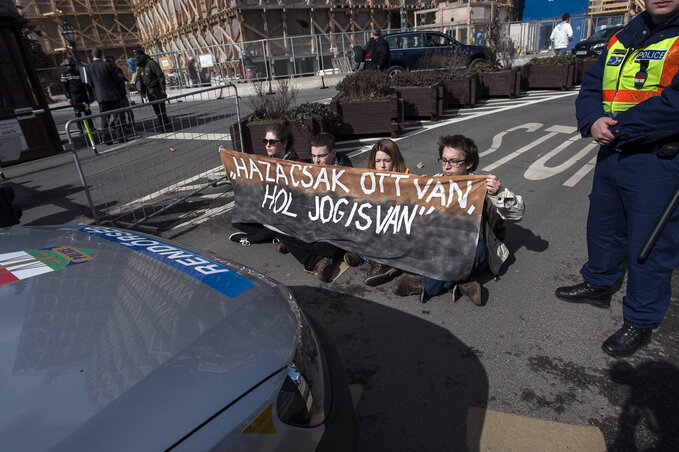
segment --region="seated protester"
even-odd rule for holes
[[[396,143],[389,139],[381,139],[372,147],[369,158],[368,168],[381,171],[392,171],[404,173],[409,173],[409,169],[406,167],[405,162]],[[376,286],[392,280],[399,272],[399,270],[384,264],[373,261],[368,261],[370,265],[366,277],[365,284],[369,286]],[[349,252],[344,255],[344,262],[350,266],[357,266],[364,262],[364,258],[354,253]]]
[[[268,125],[265,130],[266,133],[263,139],[265,146],[267,157],[288,160],[300,161],[293,147],[293,137],[290,123],[285,120],[279,120]],[[275,233],[263,225],[256,223],[232,223],[233,226],[243,232],[237,232],[230,235],[229,240],[245,246],[255,243],[273,242],[275,238]]]
[[[283,234],[276,234],[280,242],[277,246],[277,250],[282,253],[290,252],[304,267],[305,271],[317,274],[320,281],[331,282],[335,265],[335,259],[340,258],[345,252],[341,249],[331,244],[323,242],[308,243],[296,238]],[[320,133],[311,139],[311,159],[313,164],[320,165],[353,166],[345,154],[338,155],[335,148],[335,140],[332,134],[326,133]]]
[[[501,185],[500,179],[494,175],[487,175],[486,180],[487,193],[484,205],[484,210],[481,222],[480,234],[470,278],[488,270],[495,276],[508,257],[509,251],[502,241],[507,233],[502,220],[519,220],[523,217],[525,206],[522,198]],[[399,280],[392,291],[398,296],[419,295],[421,302],[444,291],[452,292],[454,302],[460,294],[467,296],[476,305],[481,305],[481,286],[479,282],[472,279],[461,281],[442,281],[422,276],[414,276]],[[460,135],[450,135],[439,138],[439,161],[444,171],[435,176],[459,176],[471,174],[477,168],[479,161],[478,148],[472,140]]]

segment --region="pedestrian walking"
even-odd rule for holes
[[[121,80],[119,84],[119,89],[121,101],[120,108],[131,107],[128,95],[128,80],[125,76],[121,68],[117,64],[115,58],[112,56],[106,56],[106,61],[111,64]],[[131,108],[127,110],[127,111],[121,114],[122,125],[126,132],[132,134],[134,130],[134,114]]]
[[[76,117],[86,116],[90,114],[89,106],[92,96],[89,86],[82,81],[75,60],[71,58],[67,58],[61,63],[65,70],[61,75],[60,80],[66,97],[73,108]],[[81,121],[76,122],[79,132],[83,134],[83,125]],[[90,125],[90,131],[94,127]]]
[[[623,326],[602,343],[603,352],[616,357],[630,356],[650,342],[653,329],[659,326],[669,308],[673,270],[679,266],[679,212],[675,209],[646,260],[640,263],[637,256],[679,185],[679,69],[679,0],[660,2],[645,0],[646,10],[637,16],[622,30],[612,37],[595,66],[585,74],[576,103],[577,126],[583,137],[591,137],[600,145],[595,170],[587,223],[588,260],[580,271],[584,281],[576,285],[560,287],[555,291],[558,298],[573,303],[585,303],[601,308],[609,308],[612,296],[627,266],[627,285],[623,303]]]
[[[121,79],[112,66],[103,60],[103,52],[101,48],[94,48],[91,53],[92,59],[91,63],[86,67],[87,83],[91,86],[99,106],[100,113],[102,113],[120,108],[121,102],[119,86]],[[103,135],[103,142],[106,144],[111,144],[114,137],[118,132],[114,129],[119,126],[121,122],[118,114],[114,114],[112,120],[108,114],[101,117],[101,127]]]
[[[573,31],[570,23],[570,15],[566,13],[562,17],[562,22],[557,25],[553,30],[550,36],[555,55],[560,56],[565,56],[569,42],[573,39]]]
[[[147,55],[144,50],[139,49],[135,51],[138,69],[138,77],[140,81],[141,94],[146,96],[150,102],[167,98],[166,90],[165,77],[163,72],[158,63]],[[151,104],[158,119],[157,129],[161,129],[167,132],[174,130],[172,124],[166,113],[166,107],[165,102]]]

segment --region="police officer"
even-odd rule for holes
[[[66,97],[74,110],[76,117],[87,116],[90,112],[89,105],[91,101],[91,94],[88,85],[82,82],[80,75],[77,69],[75,59],[67,58],[61,63],[65,70],[61,75],[60,80]],[[81,122],[76,122],[78,129],[82,134],[82,126]]]
[[[629,356],[650,342],[652,330],[660,324],[669,308],[672,273],[679,265],[679,213],[675,210],[646,261],[638,263],[637,256],[679,183],[679,158],[676,154],[679,129],[679,0],[645,0],[646,9],[610,40],[607,48],[593,68],[585,74],[576,105],[578,128],[584,137],[591,136],[600,145],[594,177],[587,227],[588,260],[580,271],[585,281],[579,284],[557,288],[556,294],[560,299],[574,303],[587,303],[597,307],[608,308],[616,283],[622,279],[624,263],[627,259],[628,282],[623,302],[623,326],[602,344],[603,352],[616,357]]]

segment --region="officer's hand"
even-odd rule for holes
[[[610,145],[615,139],[615,137],[611,131],[610,128],[616,125],[617,121],[615,119],[605,116],[595,121],[591,128],[591,132],[592,136],[597,143],[601,145]]]

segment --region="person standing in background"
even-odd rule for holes
[[[103,52],[101,48],[94,48],[91,53],[92,62],[86,67],[87,81],[94,91],[94,95],[99,105],[100,112],[106,112],[120,108],[121,102],[119,86],[121,79],[112,66],[103,60]],[[113,135],[110,126],[115,126],[120,124],[120,119],[117,113],[109,123],[110,115],[105,115],[101,117],[101,127],[103,135],[103,142],[106,144],[112,144]]]
[[[557,56],[565,56],[569,43],[573,38],[573,31],[569,22],[570,20],[570,15],[566,13],[562,17],[562,22],[555,27],[550,35],[550,39],[552,43],[552,46]]]

